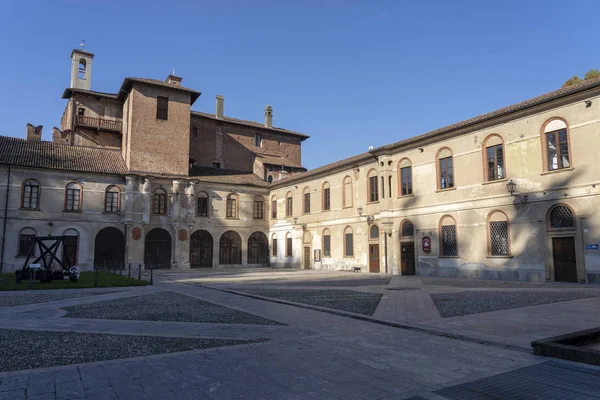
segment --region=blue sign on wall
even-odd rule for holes
[[[597,250],[599,249],[599,245],[597,244],[586,244],[586,250]]]

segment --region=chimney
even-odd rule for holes
[[[27,140],[28,141],[32,141],[37,142],[41,141],[42,134],[42,130],[43,126],[41,125],[37,126],[33,126],[33,125],[28,123],[26,126]]]
[[[265,109],[264,116],[265,116],[264,121],[264,126],[270,128],[272,128],[272,124],[273,110],[271,106],[269,105],[267,105]]]
[[[170,74],[165,81],[166,83],[171,84],[177,86],[181,86],[182,77],[177,76],[173,73],[174,74]]]
[[[217,95],[216,98],[216,115],[215,113],[216,118],[221,119],[223,118],[224,114],[224,100],[223,96],[219,95]]]

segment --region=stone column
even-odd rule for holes
[[[125,206],[124,209],[125,219],[125,223],[130,225],[133,220],[133,210],[135,194],[135,186],[136,180],[135,176],[128,175],[126,178]]]
[[[151,186],[149,178],[144,178],[142,189],[142,223],[146,226],[149,222],[149,218],[151,206],[151,201],[150,188]]]
[[[172,185],[172,207],[171,220],[177,223],[179,221],[180,199],[180,195],[179,191],[180,187],[180,181],[178,180],[173,180]]]

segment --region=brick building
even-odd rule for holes
[[[252,265],[324,269],[359,269],[363,272],[458,276],[511,280],[600,282],[600,218],[594,213],[599,191],[596,173],[598,158],[590,144],[600,139],[600,80],[586,81],[504,108],[306,172],[301,163],[301,146],[307,135],[272,126],[273,108],[266,106],[263,124],[224,116],[224,99],[217,95],[214,115],[190,109],[201,93],[183,86],[181,78],[171,74],[165,81],[126,77],[116,94],[91,91],[92,53],[80,50],[72,51],[71,83],[62,96],[68,100],[59,128],[53,128],[52,143],[40,141],[42,128],[27,124],[27,140],[0,137],[0,206],[3,212],[2,271],[19,269],[34,235],[61,234],[68,236],[67,251],[83,269],[110,264],[139,263],[147,267],[188,268]]]

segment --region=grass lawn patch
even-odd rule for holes
[[[81,272],[80,279],[76,282],[72,282],[68,279],[62,280],[56,280],[49,283],[41,283],[37,280],[31,288],[28,287],[28,280],[23,280],[20,284],[16,284],[15,273],[4,273],[0,274],[0,291],[4,291],[25,290],[29,289],[36,290],[61,289],[70,289],[95,288],[95,272]],[[98,271],[98,287],[116,287],[139,286],[144,286],[150,283],[144,280],[140,280],[110,273]]]

